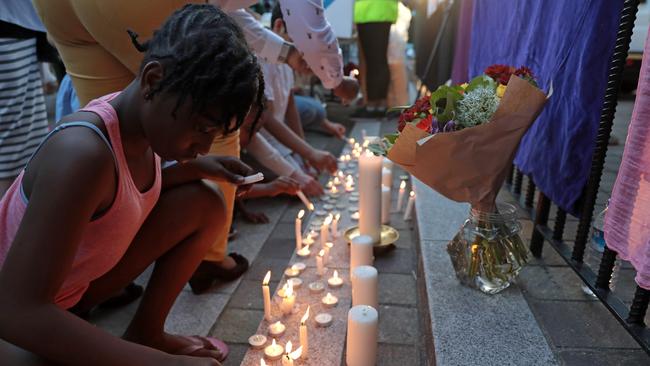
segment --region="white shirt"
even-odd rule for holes
[[[46,31],[32,4],[31,0],[0,0],[0,20],[17,25],[21,27],[36,31],[42,32]]]
[[[334,88],[340,84],[343,76],[343,69],[342,54],[332,28],[325,18],[322,0],[278,0],[281,4],[283,16],[289,35],[311,69],[319,78],[325,87],[330,89]],[[268,29],[264,28],[254,17],[243,9],[255,3],[255,0],[211,0],[211,2],[229,14],[243,28],[244,34],[249,45],[259,57],[268,62],[277,63],[284,40]]]
[[[287,64],[273,64],[265,62],[260,62],[265,82],[265,96],[268,100],[273,102],[273,115],[275,119],[281,122],[285,122],[285,118],[288,106],[289,99],[294,82],[293,70]]]
[[[286,176],[288,177],[292,175],[297,168],[289,162],[280,154],[278,150],[271,146],[264,136],[257,132],[251,139],[245,150],[261,164],[279,176]]]

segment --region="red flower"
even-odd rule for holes
[[[515,72],[515,68],[507,65],[496,64],[490,66],[485,69],[484,73],[489,76],[496,81],[503,85],[507,85],[511,76]]]
[[[432,125],[433,117],[433,115],[429,114],[424,118],[417,123],[416,127],[422,130],[430,133]]]

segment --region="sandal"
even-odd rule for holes
[[[190,341],[191,344],[173,352],[171,354],[190,356],[197,351],[202,349],[206,349],[206,343],[209,343],[213,348],[213,349],[218,351],[221,355],[220,359],[217,361],[222,362],[229,356],[229,349],[227,345],[222,341],[216,338],[212,337],[206,337],[196,335],[198,336],[188,336],[182,337]]]
[[[194,294],[201,294],[208,290],[217,279],[227,282],[237,279],[247,271],[249,267],[249,263],[247,259],[241,255],[236,253],[230,253],[229,256],[237,263],[232,269],[225,269],[210,261],[203,260],[188,282]]]

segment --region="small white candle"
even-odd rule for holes
[[[406,189],[406,181],[402,180],[400,184],[397,203],[396,212],[400,212],[402,208],[403,204],[404,197]]]
[[[300,278],[292,278],[287,281],[287,283],[288,283],[295,289],[300,288],[303,282]]]
[[[388,186],[382,185],[382,201],[381,205],[382,207],[381,216],[381,220],[382,224],[387,224],[390,222],[391,196],[391,191]]]
[[[253,349],[262,349],[266,343],[267,341],[267,337],[263,335],[259,334],[256,334],[248,338],[249,344]]]
[[[350,138],[348,139],[348,143],[350,146],[354,146],[356,141],[354,138]]]
[[[298,190],[296,194],[307,208],[308,210],[313,211],[315,208],[313,204],[307,198],[302,191]]]
[[[325,251],[322,249],[318,254],[317,258],[316,256],[317,264],[317,272],[319,276],[323,276],[325,274],[325,270],[323,260],[324,254],[325,256]]]
[[[325,287],[323,283],[319,281],[317,281],[309,284],[309,288],[310,292],[315,294],[320,293],[324,291]]]
[[[333,274],[333,276],[328,279],[328,283],[331,288],[337,288],[341,287],[343,283],[343,279],[339,277],[338,272],[336,269]]]
[[[378,310],[378,272],[375,267],[364,265],[355,268],[352,273],[352,306],[361,305],[369,305]]]
[[[385,167],[383,167],[382,170],[382,185],[384,185],[390,188],[392,188],[392,178],[393,180],[392,170]]]
[[[302,218],[304,217],[305,211],[301,209],[298,214],[295,221],[295,230],[296,246],[296,250],[299,251],[302,247]]]
[[[305,263],[301,262],[296,262],[290,267],[293,269],[295,269],[299,271],[300,272],[304,271],[306,268],[306,267]]]
[[[271,275],[271,271],[268,271],[263,280],[263,284],[262,288],[263,292],[263,297],[265,320],[270,321],[272,320],[271,312],[270,290],[268,285],[270,280]]]
[[[301,272],[297,269],[291,267],[286,269],[285,270],[284,272],[285,276],[292,278],[290,277],[295,277],[299,275],[300,273]]]
[[[315,319],[316,323],[319,327],[326,327],[330,326],[333,320],[333,316],[327,313],[321,313],[317,315],[316,315],[314,319]]]
[[[302,358],[304,359],[308,358],[308,353],[309,345],[307,323],[309,316],[310,307],[308,307],[300,322],[299,333],[300,344],[302,348]]]
[[[324,265],[328,265],[331,259],[331,257],[330,252],[334,245],[332,242],[327,242],[323,248],[324,251],[323,262]]]
[[[350,247],[351,252],[350,257],[350,277],[354,269],[359,266],[366,265],[372,266],[374,261],[373,250],[373,243],[372,238],[363,234],[352,239]]]
[[[406,220],[410,220],[412,216],[412,212],[414,207],[415,197],[415,192],[411,190],[408,202],[405,210],[403,219],[406,221]]]
[[[271,324],[270,324],[268,328],[268,332],[272,337],[277,338],[283,335],[286,329],[286,326],[279,321],[276,322]]]
[[[360,218],[359,223],[359,229],[361,234],[370,236],[375,244],[380,241],[381,225],[381,180],[382,158],[373,154],[368,150],[360,157],[359,164],[359,190],[360,194],[359,205]]]
[[[355,221],[358,221],[359,219],[359,212],[355,212],[351,214],[351,219]]]
[[[348,366],[374,366],[376,363],[378,327],[378,314],[375,308],[365,305],[359,305],[351,308],[348,314],[347,343],[347,348],[346,361]]]
[[[280,359],[284,351],[283,347],[279,345],[276,342],[273,338],[272,343],[272,344],[266,347],[265,346],[264,353],[266,358],[270,360],[276,360]]]
[[[333,237],[338,237],[339,235],[338,228],[338,224],[340,220],[341,215],[340,213],[336,213],[332,222],[331,231]]]
[[[302,241],[305,246],[309,246],[313,244],[314,242],[311,231],[303,241]]]
[[[265,362],[263,358],[261,359],[260,360],[260,366],[267,366],[267,364]]]
[[[332,181],[332,182],[334,186],[338,186],[341,185],[341,181],[339,177],[337,175]]]
[[[338,303],[338,298],[330,293],[328,292],[326,296],[322,298],[321,302],[322,302],[324,306],[329,308],[332,307],[336,306]]]
[[[333,219],[331,214],[329,215],[328,215],[324,221],[322,227],[321,225],[320,236],[321,246],[324,246],[325,244],[328,240],[329,227]]]
[[[301,257],[309,257],[311,253],[309,247],[310,246],[304,246],[303,248],[298,251],[297,250],[297,255]]]
[[[290,284],[285,284],[284,288],[284,295],[285,295],[281,302],[280,307],[281,310],[284,315],[290,315],[293,310],[293,309],[295,302],[295,295],[293,291],[293,286],[288,285]]]

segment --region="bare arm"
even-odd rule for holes
[[[55,305],[54,300],[69,272],[85,229],[101,202],[111,195],[115,180],[115,166],[110,152],[93,132],[75,135],[83,138],[69,138],[72,134],[65,135],[61,132],[49,140],[38,155],[49,157],[34,167],[36,175],[31,184],[29,203],[11,248],[0,272],[0,337],[28,351],[55,362],[68,365],[116,365],[136,364],[149,365],[164,364],[173,360],[173,356],[150,348],[125,341],[97,328]]]
[[[294,92],[293,94],[293,90],[289,95],[287,110],[285,116],[286,122],[289,127],[300,137],[304,140],[305,139],[304,132],[299,113],[295,103]]]

